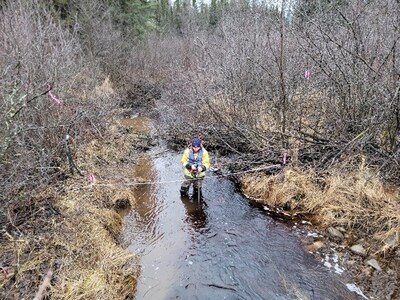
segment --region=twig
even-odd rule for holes
[[[210,284],[205,283],[204,285],[211,287],[215,287],[216,288],[228,290],[237,291],[236,289],[228,286],[224,286],[219,284],[210,283]]]
[[[358,135],[349,142],[335,155],[334,156],[331,160],[331,162],[330,166],[333,164],[334,160],[342,155],[347,149],[351,149],[355,144],[357,141],[357,140],[361,139],[364,135],[369,129],[369,128],[365,130]]]
[[[27,104],[41,96],[42,96],[46,94],[50,91],[51,91],[52,88],[50,86],[46,91],[38,95],[37,95],[30,99],[26,101],[26,104]],[[12,116],[11,118],[14,118],[26,105],[22,105]]]
[[[53,273],[51,270],[49,270],[46,275],[42,283],[39,287],[38,291],[33,300],[39,300],[43,299],[44,293],[46,289],[50,284],[50,283]]]
[[[81,172],[77,167],[73,159],[71,154],[69,142],[70,136],[67,134],[65,138],[65,142],[67,158],[69,163],[70,169],[71,174],[74,174],[74,169],[77,171],[80,176],[84,176]]]

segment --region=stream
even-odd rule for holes
[[[236,190],[234,184],[223,177],[209,173],[203,183],[203,200],[181,197],[179,191],[183,176],[183,171],[180,165],[181,154],[168,150],[161,153],[153,149],[136,161],[133,176],[153,183],[138,185],[134,188],[136,203],[134,208],[125,215],[122,242],[132,252],[138,255],[140,259],[141,274],[138,281],[135,299],[339,299],[360,299],[357,295],[346,288],[346,279],[329,269],[312,254],[304,250],[301,240],[308,233],[284,222],[274,219],[252,204]]]

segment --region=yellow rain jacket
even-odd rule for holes
[[[185,172],[185,176],[193,178],[197,177],[204,177],[206,172],[196,173],[195,171],[194,173],[186,168],[186,164],[189,163],[194,163],[200,165],[204,165],[208,171],[209,167],[210,169],[210,164],[209,155],[207,151],[202,146],[199,152],[195,153],[193,153],[193,151],[191,147],[190,147],[186,149],[185,150],[181,159],[181,163],[184,168]],[[199,153],[202,152],[201,158],[200,162],[198,159]],[[192,156],[196,162],[190,161]]]

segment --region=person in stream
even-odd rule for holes
[[[181,163],[184,169],[184,177],[185,179],[181,186],[180,192],[182,196],[188,196],[190,187],[193,183],[193,194],[197,194],[201,195],[202,182],[206,174],[206,172],[210,167],[210,162],[209,155],[207,151],[202,145],[201,139],[196,137],[192,139],[191,143],[188,148],[186,148],[183,154],[181,159]]]

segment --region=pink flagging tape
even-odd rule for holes
[[[90,174],[88,178],[89,182],[93,184],[96,183],[96,179],[94,174]]]
[[[61,100],[60,100],[55,96],[53,95],[51,91],[49,91],[49,95],[52,100],[58,105],[61,105]]]
[[[308,69],[306,69],[304,75],[304,76],[308,81],[310,77],[310,70]]]
[[[48,84],[48,89],[49,89],[48,93],[50,97],[57,105],[61,105],[62,103],[62,101],[56,97],[56,96],[52,94],[51,90],[52,88],[51,84]]]

